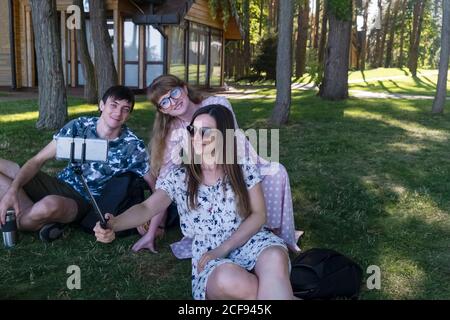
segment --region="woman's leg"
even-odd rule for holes
[[[20,166],[16,163],[5,159],[1,159],[0,157],[0,173],[9,178],[13,180],[19,171],[20,170]]]
[[[246,300],[244,299],[253,300],[257,298],[258,280],[254,274],[252,274],[245,269],[233,263],[225,263],[216,267],[208,277],[207,284],[206,299],[211,300],[231,299]]]
[[[298,238],[301,234],[296,232],[294,222],[294,216],[292,198],[288,173],[283,165],[274,163],[272,165],[278,165],[278,170],[274,173],[265,175],[262,182],[263,191],[267,210],[267,221],[266,226],[272,230],[277,235],[283,239],[292,252],[299,252],[300,250],[297,244]],[[261,168],[261,172],[263,172],[263,168]]]
[[[263,250],[259,256],[254,270],[258,280],[258,288],[257,299],[262,300],[290,300],[294,299],[289,276],[289,259],[287,251],[282,246],[272,246]]]

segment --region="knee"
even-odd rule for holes
[[[228,297],[232,297],[236,299],[255,299],[257,292],[253,289],[256,287],[254,281],[256,281],[252,275],[244,269],[236,265],[230,263],[219,265],[212,275],[212,281],[214,281],[214,286],[219,289],[223,296]]]
[[[279,246],[272,246],[263,250],[258,259],[258,269],[270,270],[270,274],[275,275],[283,276],[287,274],[289,270],[289,260],[288,255],[285,249]]]
[[[59,207],[59,204],[57,200],[54,196],[46,196],[34,205],[30,213],[30,217],[34,220],[46,220],[52,217],[57,211]]]
[[[20,166],[16,163],[6,160],[0,158],[0,174],[5,175],[3,176],[7,177],[11,179],[14,179],[20,169]]]
[[[236,274],[236,272],[237,266],[236,266],[232,264],[223,264],[219,266],[218,266],[214,272],[213,277],[213,282],[214,280],[216,286],[221,289],[221,291],[228,293],[232,288],[234,286],[235,278],[232,276]]]
[[[0,186],[4,186],[9,187],[11,183],[12,180],[4,173],[0,170]]]

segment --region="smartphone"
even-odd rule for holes
[[[102,139],[85,139],[81,138],[61,137],[56,137],[56,159],[61,160],[70,160],[71,152],[71,146],[73,141],[75,143],[74,156],[74,161],[81,161],[82,151],[82,145],[84,141],[86,144],[85,161],[91,161],[106,162],[108,153],[108,140]]]

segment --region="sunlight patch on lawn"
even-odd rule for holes
[[[83,104],[84,105],[79,105],[71,106],[68,108],[68,112],[70,116],[73,116],[77,115],[90,113],[95,112],[98,110],[98,106],[97,105],[93,105]]]
[[[419,152],[424,149],[426,149],[426,146],[421,144],[412,144],[396,142],[397,143],[392,143],[388,144],[388,147],[391,148],[396,151],[399,151],[411,153],[415,153]]]
[[[448,224],[448,212],[447,212],[440,208],[427,189],[423,188],[422,189],[414,190],[403,193],[399,199],[395,207],[386,207],[386,212],[401,218],[402,214],[406,217],[414,218],[426,224],[435,223],[443,223]]]
[[[401,196],[407,192],[406,188],[402,185],[398,183],[388,180],[388,177],[381,177],[377,175],[372,175],[366,176],[361,177],[361,181],[363,185],[373,193],[377,195],[377,196],[381,196],[382,189],[386,189],[392,192],[398,196]]]
[[[438,199],[434,199],[430,190],[425,187],[412,189],[393,179],[389,174],[383,174],[381,175],[368,175],[360,178],[362,184],[374,195],[386,201],[383,207],[383,211],[396,219],[415,219],[425,224],[440,223],[448,224],[448,212],[444,209],[437,203]],[[421,174],[417,173],[418,177]]]
[[[389,252],[383,253],[381,250],[380,254],[382,261],[380,266],[381,270],[381,290],[386,293],[389,293],[390,298],[395,299],[413,299],[418,297],[418,292],[422,292],[423,283],[425,279],[426,275],[424,271],[415,261],[401,257],[396,256],[396,254]]]
[[[404,130],[408,132],[410,136],[422,139],[427,139],[438,142],[443,142],[447,141],[449,137],[449,133],[441,130],[429,129],[415,122],[405,121],[400,121],[384,115],[372,112],[365,111],[356,109],[350,109],[348,110],[344,110],[344,117],[348,117],[357,119],[370,120],[374,120],[382,122],[390,126],[396,127]]]
[[[29,112],[16,113],[12,114],[4,115],[0,116],[0,123],[5,123],[23,121],[33,120],[37,120],[38,116],[38,112],[36,111],[31,111]]]
[[[0,123],[6,123],[24,121],[30,121],[32,120],[37,121],[39,115],[38,111],[27,111],[29,112],[24,112],[8,114],[0,116]],[[78,105],[68,106],[68,112],[70,117],[85,115],[95,113],[98,109],[98,105],[80,104]],[[137,110],[147,110],[151,108],[148,102],[140,102],[136,103],[134,109]]]
[[[421,112],[422,110],[420,108],[409,105],[405,105],[404,103],[399,103],[396,101],[398,103],[392,103],[392,108],[400,111],[417,112]]]

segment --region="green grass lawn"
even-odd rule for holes
[[[388,69],[381,68],[377,69],[371,70],[362,73],[359,71],[351,72],[349,75],[349,89],[377,92],[403,94],[434,96],[436,91],[436,87],[438,76],[437,70],[418,70],[417,77],[412,76],[407,69]],[[450,89],[450,78],[448,78],[447,85],[449,91]]]
[[[295,92],[289,125],[280,130],[280,160],[286,167],[290,177],[297,228],[307,231],[301,245],[303,250],[315,247],[333,248],[355,259],[365,271],[368,266],[377,264],[381,269],[381,289],[370,291],[363,286],[361,299],[450,299],[450,151],[448,147],[450,135],[450,115],[432,116],[429,112],[432,101],[392,100],[366,100],[352,99],[342,102],[324,102],[312,92]],[[9,251],[0,248],[0,298],[103,299],[159,299],[190,298],[190,260],[178,261],[171,253],[167,245],[180,238],[178,229],[170,230],[159,244],[160,253],[156,255],[145,252],[135,254],[129,249],[138,236],[118,240],[109,246],[96,243],[92,237],[72,227],[60,241],[49,244],[42,244],[34,234],[23,234],[17,247]],[[47,143],[54,132],[36,130],[34,126],[37,115],[37,102],[1,102],[0,107],[0,157],[12,159],[22,163]],[[266,99],[231,100],[242,128],[265,128],[275,99]],[[128,125],[147,141],[154,116],[149,103],[139,102]],[[66,268],[71,265],[78,265],[81,269],[81,290],[68,291]],[[95,112],[95,107],[85,105],[82,100],[70,99],[70,118]],[[53,173],[65,163],[53,162],[44,169]]]
[[[349,71],[349,81],[356,80],[361,80],[365,79],[385,77],[392,76],[412,76],[408,68],[404,67],[405,68],[383,68],[367,69],[364,71]],[[425,72],[432,71],[436,70],[421,69],[417,69],[418,74]]]
[[[384,93],[434,96],[436,91],[436,87],[438,76],[438,70],[419,69],[417,73],[417,77],[413,77],[407,68],[379,68],[375,69],[370,69],[363,72],[359,71],[353,71],[349,72],[349,89]],[[266,87],[273,86],[275,82],[266,80],[251,82],[245,79],[235,83],[243,87],[247,86],[254,87]],[[313,80],[309,74],[305,74],[300,78],[292,78],[292,82],[298,84],[312,84]],[[450,77],[448,76],[447,87],[450,92]],[[264,94],[270,92],[275,95],[275,91],[269,88]]]

